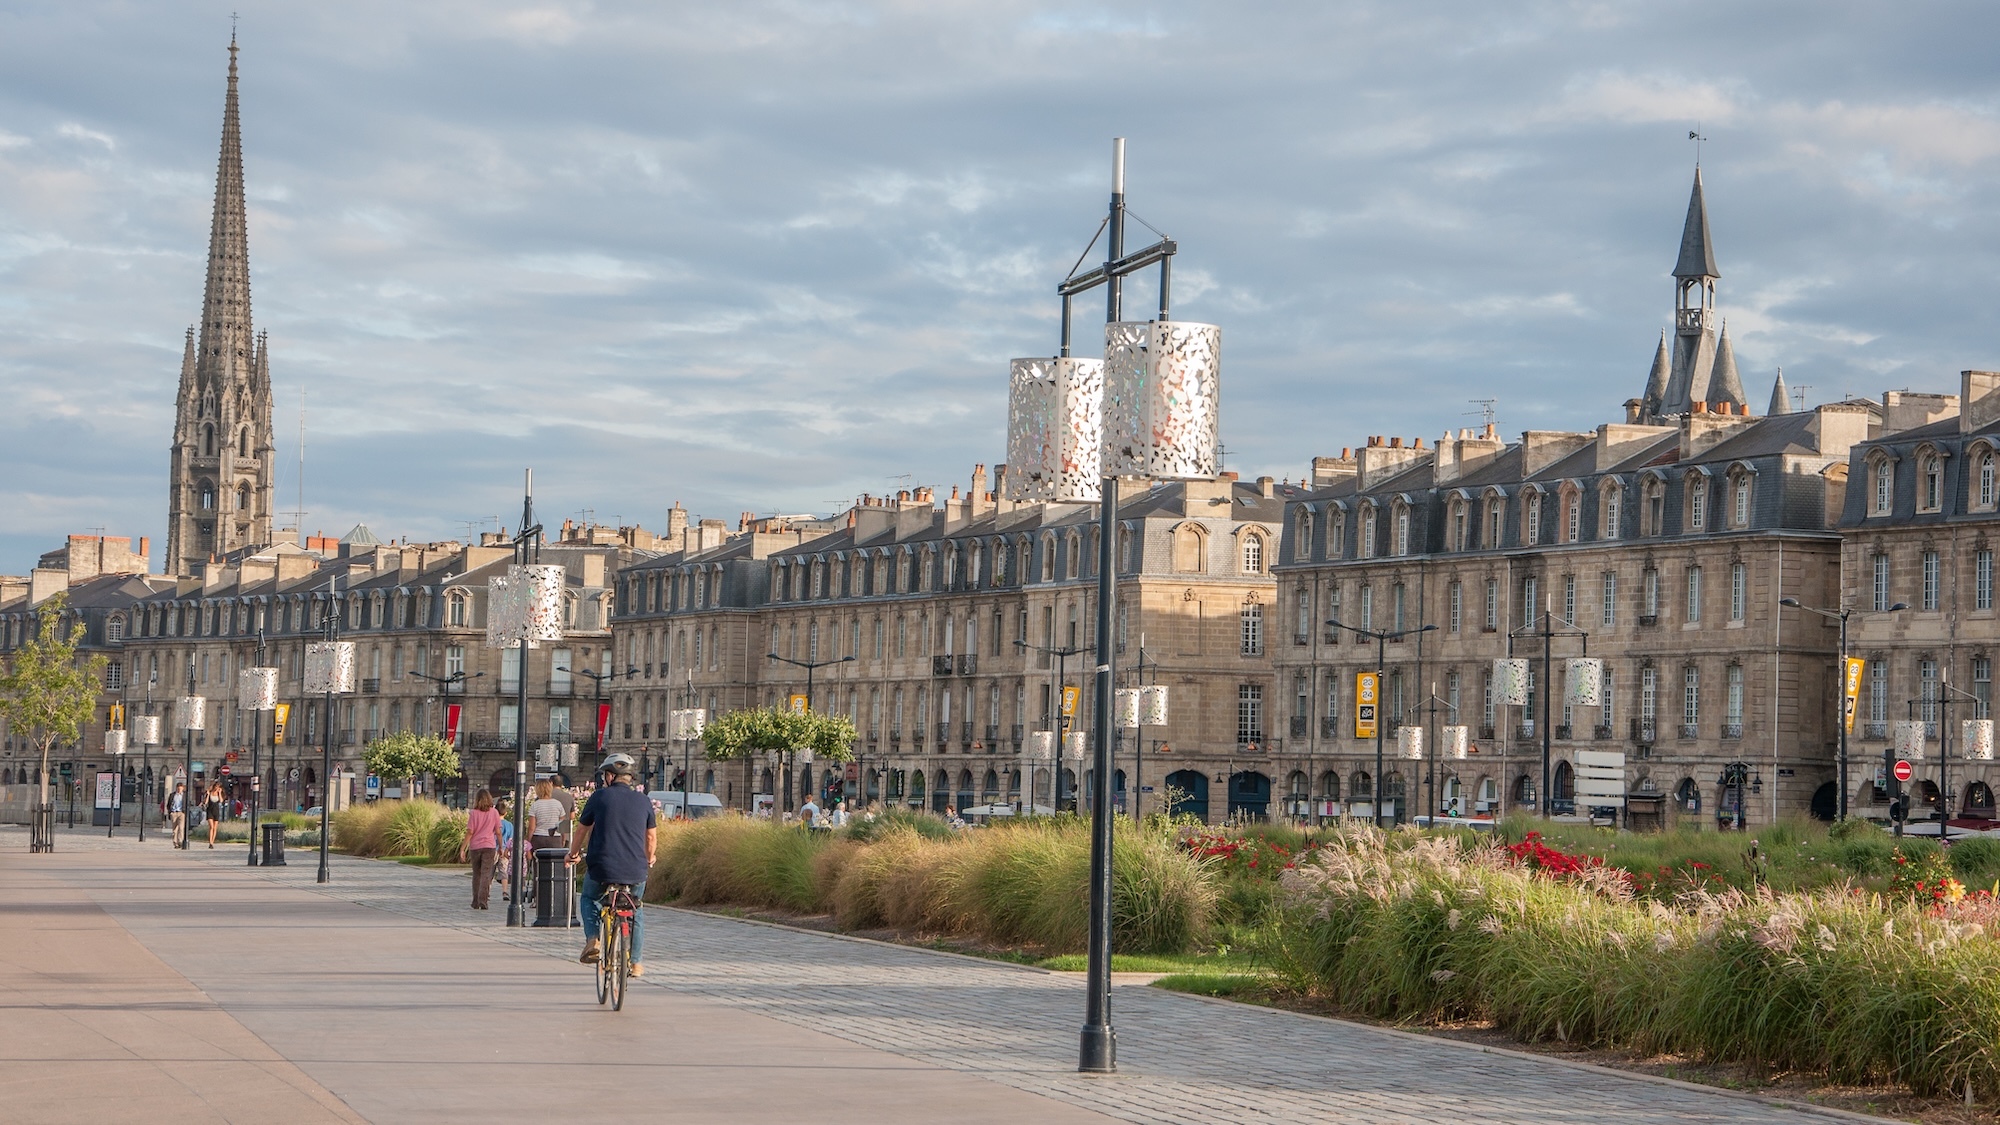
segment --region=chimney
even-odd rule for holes
[[[2000,379],[2000,373],[1974,370],[1966,370],[1961,372],[1962,388],[1959,422],[1961,434],[1984,428],[2000,418]],[[145,554],[143,538],[140,554]]]
[[[1273,498],[1275,494],[1275,482],[1273,477],[1267,475],[1257,478],[1257,482],[1261,496],[1266,499]]]

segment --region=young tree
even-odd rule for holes
[[[57,594],[37,607],[37,635],[18,647],[0,679],[0,712],[15,733],[22,734],[40,753],[39,805],[50,805],[49,757],[56,742],[74,742],[94,711],[106,660],[101,654],[79,661],[76,651],[86,631],[82,620],[74,621],[66,633],[60,626],[67,595]]]
[[[725,713],[709,723],[701,735],[708,760],[725,760],[774,751],[784,753],[810,749],[818,758],[838,762],[850,761],[857,732],[852,722],[839,714],[803,713],[775,707]]]
[[[413,792],[415,777],[426,774],[439,779],[454,778],[460,775],[460,762],[455,748],[439,736],[399,731],[371,741],[364,748],[364,764],[368,771],[382,777],[406,779],[405,793]]]

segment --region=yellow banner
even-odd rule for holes
[[[1856,716],[1858,699],[1861,687],[1866,662],[1863,658],[1851,657],[1846,660],[1844,692],[1844,720],[1846,731],[1852,732]]]
[[[1073,686],[1065,686],[1062,691],[1061,714],[1066,717],[1074,717],[1080,696],[1080,688]]]
[[[1359,739],[1371,739],[1376,736],[1379,687],[1379,681],[1377,672],[1357,672],[1355,683],[1355,736]]]
[[[275,709],[275,720],[273,736],[273,745],[283,745],[291,705],[284,703],[277,703]]]
[[[108,725],[109,729],[120,729],[124,728],[125,709],[123,704],[115,703],[111,705]]]
[[[802,693],[794,693],[789,696],[788,702],[789,708],[792,712],[802,714],[806,713],[808,709],[808,696]]]

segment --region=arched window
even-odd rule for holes
[[[1254,532],[1244,535],[1241,546],[1242,564],[1242,574],[1262,574],[1264,567],[1263,538]]]
[[[1990,448],[1981,453],[1979,460],[1978,485],[1978,502],[1980,507],[1990,509],[2000,502],[2000,480],[1996,480],[1996,455]]]
[[[1310,556],[1314,525],[1313,515],[1309,510],[1301,509],[1297,518],[1294,542],[1294,559],[1301,561],[1307,560]]]
[[[248,512],[251,508],[251,491],[248,483],[240,483],[237,492],[237,511]]]
[[[1732,521],[1735,528],[1746,528],[1750,525],[1751,479],[1747,473],[1738,473],[1732,483]]]
[[[1175,573],[1203,574],[1206,569],[1206,549],[1205,538],[1199,526],[1194,524],[1184,524],[1174,532],[1173,560]]]
[[[1873,466],[1874,485],[1873,494],[1873,513],[1879,515],[1886,515],[1892,511],[1894,483],[1894,463],[1885,457],[1877,459]]]
[[[1365,504],[1361,509],[1359,539],[1359,556],[1365,558],[1374,557],[1376,550],[1376,509],[1373,503]]]
[[[1622,513],[1622,487],[1615,481],[1606,484],[1602,491],[1600,525],[1599,531],[1600,539],[1613,540],[1620,538]]]
[[[249,457],[249,430],[246,426],[239,431],[238,452],[238,456]]]
[[[204,456],[213,456],[215,452],[214,425],[203,425],[203,440],[202,447]]]
[[[211,511],[215,509],[217,496],[215,485],[209,481],[202,481],[199,486],[199,507],[204,511]]]
[[[1942,505],[1942,459],[1934,452],[1929,452],[1924,455],[1921,465],[1921,494],[1919,499],[1922,511],[1939,511]]]

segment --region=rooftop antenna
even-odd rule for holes
[[[1491,426],[1495,420],[1495,408],[1497,404],[1496,398],[1466,400],[1481,409],[1475,411],[1461,412],[1467,416],[1477,414],[1481,416],[1483,426]]]
[[[303,506],[303,490],[305,459],[306,415],[306,387],[302,384],[300,391],[297,485],[297,507],[290,512],[284,513],[293,516],[296,531],[300,537],[299,545],[303,548],[305,544],[303,526],[303,518],[307,513]]]
[[[1796,399],[1798,412],[1803,413],[1806,409],[1807,392],[1811,385],[1805,384],[1799,384],[1791,392]]]
[[[1688,139],[1696,142],[1697,152],[1696,166],[1698,170],[1701,163],[1701,151],[1702,145],[1707,139],[1700,128],[1702,123],[1698,122],[1696,128],[1688,132]]]

